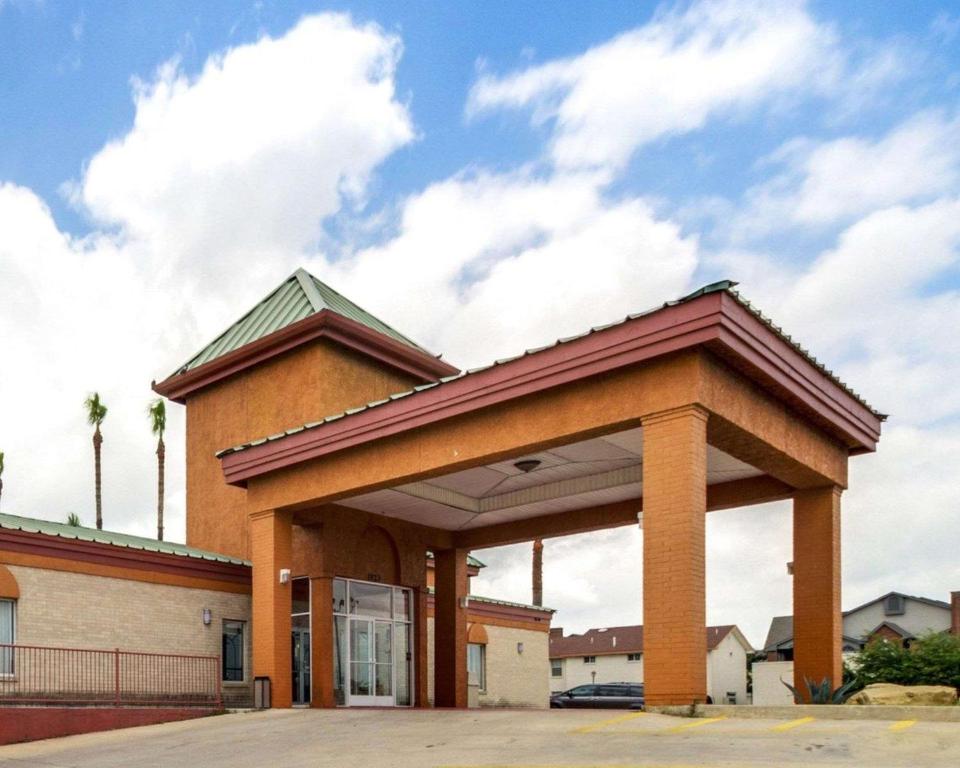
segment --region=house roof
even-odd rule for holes
[[[886,415],[875,410],[859,395],[807,351],[733,289],[738,284],[728,279],[707,285],[681,298],[667,302],[653,309],[633,314],[612,323],[594,327],[581,334],[559,339],[552,344],[527,350],[518,355],[497,360],[490,364],[444,377],[351,409],[271,435],[223,449],[216,454],[220,458],[307,431],[313,430],[335,421],[353,416],[407,397],[469,377],[498,366],[506,365],[522,358],[539,353],[641,318],[650,316],[676,306],[685,304],[708,294],[725,293],[765,326],[827,378],[881,421],[887,419]]]
[[[550,636],[549,654],[550,658],[643,653],[644,631],[643,624],[615,627],[590,629],[582,634],[576,634],[564,637]],[[715,649],[730,632],[735,632],[738,639],[748,650],[753,650],[734,624],[706,627],[708,652]]]
[[[431,354],[411,339],[379,319],[301,268],[296,271],[243,316],[178,368],[175,374],[182,374],[324,310],[328,310],[359,323],[425,354]]]
[[[763,650],[771,651],[787,647],[792,647],[793,633],[793,616],[777,616],[772,619]],[[892,591],[843,612],[844,617],[848,616],[870,606],[883,601],[893,594],[904,598],[949,611],[951,607],[949,603],[943,601]],[[904,637],[913,637],[910,633],[905,631]],[[888,626],[895,627],[897,626],[889,622],[885,622]],[[846,638],[858,641],[862,639],[854,638]]]
[[[916,638],[914,634],[897,624],[893,622],[885,620],[867,633],[866,637],[871,637],[884,627],[888,628],[904,639],[911,639]]]
[[[72,526],[62,523],[7,514],[0,514],[0,529],[14,530],[29,533],[37,533],[67,539],[100,543],[122,548],[175,555],[229,564],[249,566],[249,561],[187,546],[182,544],[80,526]]]

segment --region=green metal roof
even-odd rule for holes
[[[176,373],[183,373],[208,362],[326,309],[355,321],[426,354],[430,353],[410,339],[363,309],[303,269],[298,269],[289,277],[248,312],[178,369]]]
[[[469,566],[478,568],[482,568],[486,567],[485,564],[478,559],[468,553],[467,562]],[[427,559],[434,559],[434,555],[432,551],[427,551]]]
[[[72,526],[62,523],[7,514],[0,514],[0,528],[60,537],[66,539],[101,543],[124,548],[176,555],[224,563],[250,566],[249,561],[186,546],[186,545],[126,534],[78,526]]]

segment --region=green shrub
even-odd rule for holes
[[[899,644],[881,638],[870,643],[855,657],[853,664],[857,681],[864,686],[876,683],[891,683],[905,685],[946,685],[960,689],[960,637],[942,633],[929,633],[916,640],[908,650]]]

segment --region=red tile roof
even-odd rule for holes
[[[585,634],[565,636],[550,636],[549,654],[550,658],[558,658],[595,655],[608,655],[642,653],[644,632],[642,625],[590,629]],[[734,625],[706,627],[708,651],[714,649],[734,629]]]

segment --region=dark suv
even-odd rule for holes
[[[633,683],[603,683],[582,685],[561,693],[553,694],[550,700],[550,708],[602,708],[642,710],[644,706],[644,689],[643,684]]]

